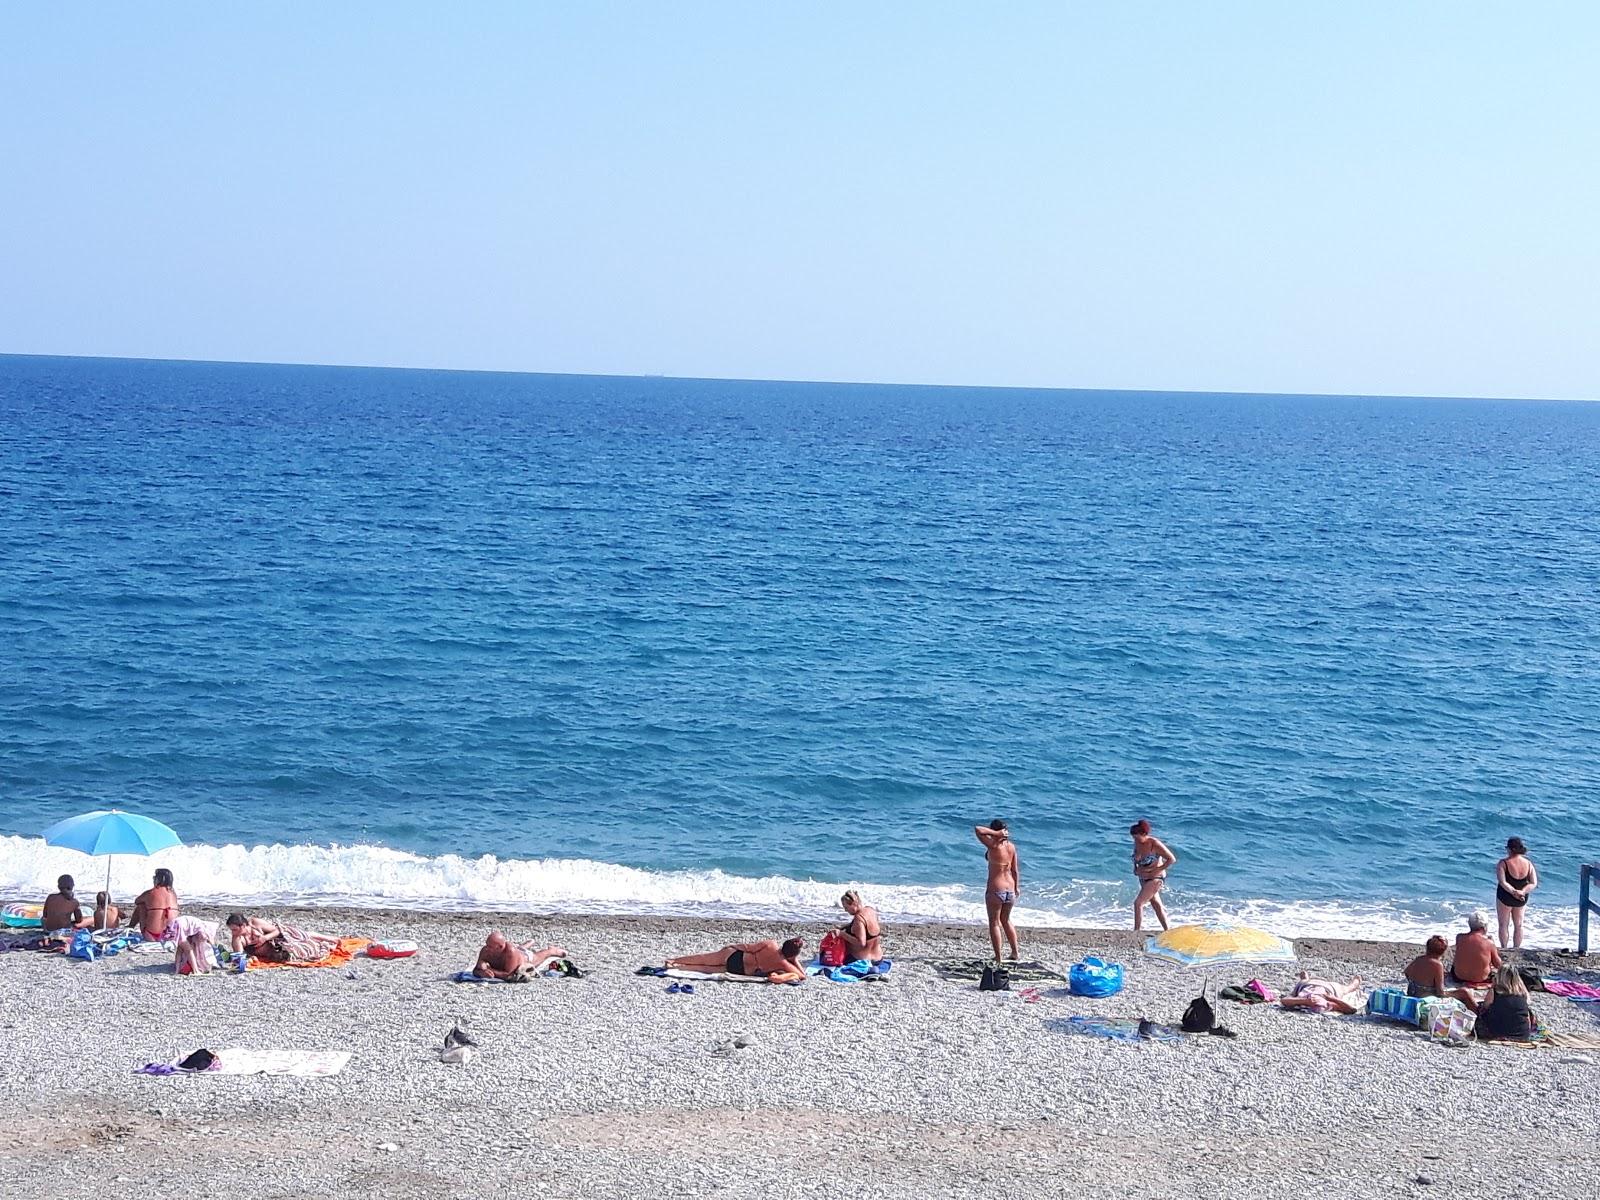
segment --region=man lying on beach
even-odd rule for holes
[[[64,875],[58,878],[58,891],[46,898],[43,904],[41,927],[47,933],[90,926],[90,919],[84,916],[81,906],[74,893],[75,881],[71,875]]]
[[[666,968],[710,974],[726,974],[765,978],[768,983],[781,984],[803,981],[806,973],[798,958],[806,946],[803,938],[794,937],[780,944],[772,940],[726,946],[721,950],[713,953],[673,958],[666,961]]]
[[[1480,1003],[1487,1000],[1495,971],[1502,965],[1499,951],[1486,933],[1487,917],[1482,911],[1474,911],[1468,918],[1468,930],[1457,937],[1450,972],[1450,981],[1460,989],[1452,994],[1463,1001],[1475,1013]]]
[[[535,977],[556,960],[567,958],[568,952],[557,945],[534,951],[530,943],[515,944],[500,931],[496,930],[489,934],[471,973],[481,978],[507,980],[520,982]]]

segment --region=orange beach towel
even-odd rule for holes
[[[347,937],[339,938],[337,947],[320,959],[302,962],[270,962],[251,958],[248,964],[248,970],[287,968],[315,968],[343,966],[349,963],[355,955],[369,944],[370,939]]]

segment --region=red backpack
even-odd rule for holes
[[[822,937],[819,944],[818,955],[820,966],[831,968],[843,966],[846,961],[847,948],[842,935],[836,930],[831,930]]]

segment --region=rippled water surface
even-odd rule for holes
[[[1523,835],[1546,876],[1537,904],[1571,910],[1580,858],[1600,858],[1596,749],[1600,720],[1600,406],[1560,403],[1046,392],[540,376],[0,357],[0,834],[0,886],[34,886],[38,831],[56,817],[111,803],[167,819],[192,843],[284,846],[184,860],[221,893],[402,895],[418,902],[804,907],[847,879],[879,884],[902,911],[970,916],[982,870],[969,827],[998,814],[1015,819],[1030,906],[1056,918],[1098,919],[1127,898],[1127,823],[1146,815],[1184,859],[1172,876],[1177,907],[1323,915],[1328,927],[1431,921],[1492,896],[1492,866],[1506,834]]]

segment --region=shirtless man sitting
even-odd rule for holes
[[[1501,966],[1501,957],[1493,942],[1486,934],[1487,916],[1479,910],[1468,916],[1468,931],[1457,936],[1449,981],[1458,987],[1448,994],[1463,1001],[1475,1013],[1480,1003],[1489,999],[1494,972]]]
[[[839,931],[846,945],[847,961],[864,960],[875,964],[882,959],[882,924],[877,910],[864,904],[858,893],[852,890],[844,894],[840,902],[842,909],[853,918],[847,925],[841,927]]]
[[[556,960],[568,957],[567,951],[563,947],[553,946],[534,951],[529,943],[517,944],[510,941],[501,931],[495,930],[488,935],[472,973],[480,978],[522,981],[537,975]]]
[[[41,927],[47,933],[87,927],[91,924],[91,919],[85,917],[80,903],[74,895],[75,882],[72,876],[64,875],[58,878],[58,892],[47,897],[43,904]]]
[[[727,946],[717,952],[668,959],[664,965],[668,968],[711,974],[729,974],[765,978],[768,983],[780,984],[804,981],[805,971],[798,958],[805,948],[804,939],[796,937],[779,944],[775,939]]]

